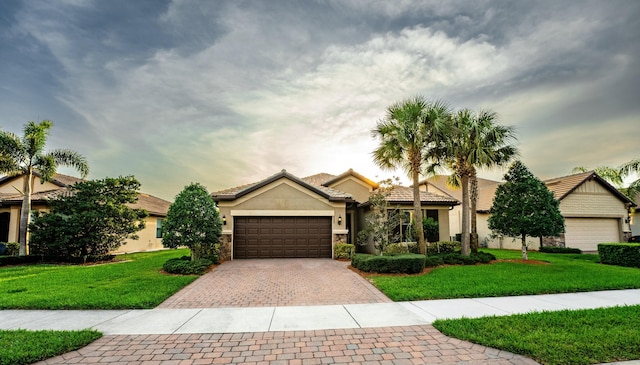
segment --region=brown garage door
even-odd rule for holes
[[[234,217],[234,232],[233,255],[235,259],[250,258],[331,258],[331,217]]]

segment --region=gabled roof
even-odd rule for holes
[[[555,198],[561,201],[563,199],[579,187],[579,186],[588,181],[595,180],[619,199],[635,207],[635,203],[629,198],[593,171],[589,171],[582,173],[576,174],[545,180],[544,182],[549,190],[553,192]]]
[[[331,201],[352,201],[352,196],[351,195],[325,186],[312,184],[289,173],[283,169],[282,171],[263,180],[255,183],[240,186],[215,192],[211,194],[215,201],[229,201],[237,199],[245,195],[257,190],[278,180],[284,178],[289,180]],[[320,174],[314,176],[321,178]]]
[[[327,173],[320,173],[306,177],[303,177],[302,180],[312,185],[317,186],[324,186],[326,182],[334,180],[338,176]]]
[[[66,187],[85,180],[78,178],[72,176],[56,173],[53,177],[50,182],[58,186],[62,187]],[[10,180],[16,178],[23,176],[24,175],[8,175],[0,178],[0,185],[1,185]],[[34,170],[34,176],[41,177],[40,173]]]
[[[44,203],[51,199],[55,199],[64,194],[70,194],[68,187],[77,183],[85,180],[62,174],[56,174],[50,182],[60,187],[59,188],[38,192],[31,193],[31,201]],[[162,216],[166,216],[171,202],[165,200],[145,193],[138,193],[138,202],[128,205],[132,208],[138,208],[147,210],[150,215]],[[0,203],[4,204],[13,205],[21,204],[23,200],[23,194],[19,193],[6,193],[0,195]],[[4,177],[0,179],[0,184],[21,175],[16,176]],[[40,177],[38,172],[33,174]]]
[[[553,193],[555,198],[560,201],[570,194],[586,181],[595,180],[598,182],[620,200],[633,206],[636,205],[634,202],[593,171],[581,173],[550,179],[543,181],[549,190]],[[477,212],[488,212],[492,204],[496,189],[502,182],[478,178],[478,194]],[[422,181],[420,184],[430,184],[441,190],[450,194],[457,199],[461,199],[461,189],[451,189],[446,184],[447,176],[439,175]]]
[[[356,178],[369,185],[374,188],[378,188],[378,184],[362,175],[356,172],[352,169],[349,170],[342,174],[329,179],[321,183],[321,185],[326,186],[330,186],[335,183],[347,177],[351,176]],[[323,175],[332,176],[329,174],[319,174],[313,176]]]

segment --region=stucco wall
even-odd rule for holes
[[[12,194],[16,194],[22,192],[25,177],[21,176],[9,180],[4,183],[0,188],[0,193]],[[46,182],[43,184],[40,183],[40,178],[35,176],[35,181],[33,184],[33,192],[39,192],[57,189],[61,187],[50,182]]]
[[[372,190],[372,187],[365,183],[353,177],[348,177],[335,183],[330,186],[337,190],[351,194],[352,196],[357,202],[362,203],[368,201],[370,194]]]
[[[113,253],[137,252],[144,251],[151,251],[163,249],[162,240],[161,238],[156,238],[156,232],[158,219],[163,219],[155,216],[146,217],[145,224],[145,228],[137,233],[139,237],[137,240],[127,239],[123,245]]]
[[[231,235],[231,246],[233,242],[233,216],[332,216],[332,241],[336,240],[336,235],[345,235],[346,206],[345,202],[331,202],[322,196],[304,187],[285,178],[283,178],[232,201],[222,201],[218,203],[220,216],[225,218],[226,222],[223,226],[223,234]],[[338,224],[338,217],[342,217],[342,224]]]

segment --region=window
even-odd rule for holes
[[[156,238],[162,238],[162,225],[163,219],[157,219],[156,230]]]

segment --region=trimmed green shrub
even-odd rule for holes
[[[353,244],[343,243],[339,243],[334,245],[334,259],[350,259],[354,251],[355,246]]]
[[[38,256],[0,256],[0,266],[17,265],[21,265],[37,263],[41,262],[42,258]]]
[[[598,251],[601,263],[606,264],[629,267],[640,267],[640,244],[628,243],[602,243],[598,245]]]
[[[429,257],[434,260],[439,258],[443,264],[454,265],[474,265],[478,263],[488,263],[497,258],[492,254],[484,252],[479,252],[477,253],[473,253],[469,256],[465,256],[458,253],[447,253],[431,256]]]
[[[461,243],[457,241],[437,241],[439,242],[429,243],[427,250],[427,255],[434,255],[438,254],[449,253],[460,252],[461,248]]]
[[[163,266],[163,270],[169,273],[175,274],[190,275],[200,275],[204,273],[213,263],[210,259],[203,258],[193,261],[192,262],[190,256],[181,256],[183,257],[171,259],[166,261]]]
[[[425,262],[425,267],[434,267],[443,265],[444,263],[441,257],[433,256],[427,256]]]
[[[418,247],[417,242],[401,242],[395,243],[390,244],[385,247],[384,254],[395,254],[414,253],[418,253]]]
[[[425,256],[417,254],[403,254],[382,256],[365,254],[355,254],[352,258],[352,266],[362,271],[368,272],[387,273],[406,273],[411,274],[420,272],[424,269],[425,261]]]
[[[9,242],[5,244],[6,246],[5,255],[10,256],[18,256],[19,250],[19,243],[17,242]]]
[[[545,246],[544,246],[539,249],[539,252],[549,253],[570,254],[582,254],[582,250],[575,248],[563,247]]]

